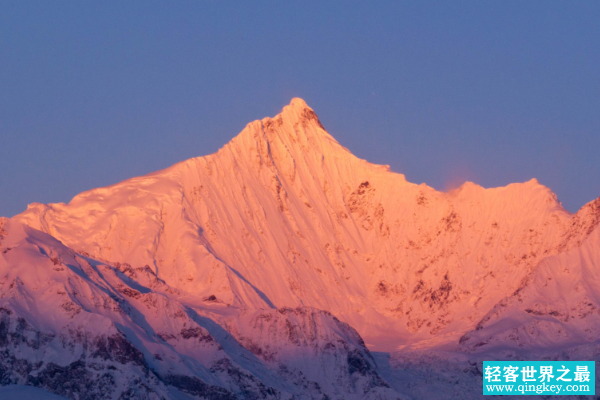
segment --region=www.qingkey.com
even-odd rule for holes
[[[491,393],[492,392],[500,393],[503,392],[512,392],[514,390],[523,394],[535,392],[537,395],[549,391],[558,394],[562,392],[572,392],[589,391],[589,385],[575,385],[571,384],[567,385],[549,385],[545,384],[531,385],[508,385],[486,385],[487,390]]]

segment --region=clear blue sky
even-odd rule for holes
[[[32,202],[66,202],[79,192],[157,170],[182,160],[215,152],[252,120],[274,115],[295,96],[304,98],[315,111],[331,134],[358,156],[405,174],[408,180],[445,190],[467,179],[488,187],[537,178],[555,192],[568,210],[573,211],[600,195],[600,1],[481,1],[473,2],[331,1],[215,2],[211,1],[37,2],[4,0],[0,4],[0,215],[13,216]]]

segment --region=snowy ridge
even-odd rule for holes
[[[294,99],[278,116],[253,122],[215,154],[187,160],[158,172],[80,194],[67,204],[31,204],[23,214],[0,220],[0,296],[6,349],[14,360],[29,360],[28,373],[18,372],[14,364],[1,366],[2,382],[47,385],[31,380],[52,362],[63,367],[88,358],[103,368],[119,368],[119,382],[107,384],[121,393],[167,398],[180,395],[273,398],[396,398],[402,390],[380,362],[367,350],[386,351],[443,348],[474,354],[494,349],[575,346],[596,341],[598,300],[597,269],[600,264],[600,199],[586,205],[575,215],[564,210],[553,193],[536,180],[488,190],[469,182],[448,193],[408,182],[402,175],[355,157],[326,131],[312,109],[302,99]],[[116,355],[99,355],[97,347],[111,340],[122,341],[130,357],[119,361]],[[53,348],[61,341],[71,347],[68,357],[58,359]],[[99,398],[94,394],[58,393],[71,398]],[[90,372],[91,379],[98,380],[98,372]],[[47,339],[24,340],[28,335]]]
[[[4,385],[24,384],[39,387],[68,398],[83,399],[123,399],[127,398],[168,399],[189,395],[209,399],[268,399],[339,398],[376,399],[382,393],[400,398],[378,375],[372,358],[358,334],[350,327],[326,312],[306,308],[254,311],[253,319],[277,321],[282,330],[280,335],[266,337],[262,326],[242,323],[249,318],[246,311],[210,299],[183,297],[146,269],[135,270],[128,265],[109,265],[78,255],[49,235],[12,220],[3,226],[0,292],[0,382]],[[332,385],[327,377],[332,373],[341,385]],[[302,349],[313,350],[302,362]],[[268,353],[259,351],[258,345],[269,349]],[[297,316],[302,316],[302,325],[298,326]]]
[[[589,235],[570,250],[544,259],[523,281],[519,289],[496,305],[477,325],[474,331],[468,333],[459,340],[463,349],[472,351],[480,347],[508,346],[532,348],[556,348],[576,345],[582,343],[592,343],[600,341],[600,296],[600,227],[589,223],[579,227],[581,218],[577,217],[573,224],[573,228],[585,230]],[[583,207],[580,212],[586,216],[586,221],[595,220],[600,216],[600,199]],[[573,238],[567,234],[567,242]]]

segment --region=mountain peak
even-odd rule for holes
[[[283,107],[282,111],[274,117],[266,117],[260,120],[256,120],[250,123],[228,144],[227,148],[238,147],[236,154],[246,154],[248,149],[254,149],[269,164],[270,152],[279,152],[281,156],[295,158],[300,153],[312,152],[323,155],[342,152],[349,153],[349,151],[340,145],[324,128],[315,112],[300,98],[293,98],[289,104]]]
[[[298,108],[304,109],[306,108],[310,108],[307,104],[302,98],[294,97],[288,106]]]
[[[274,120],[281,119],[290,121],[294,123],[299,123],[305,125],[313,121],[324,133],[325,130],[314,110],[310,107],[307,104],[303,99],[294,97],[288,105],[283,108],[282,112],[272,119]],[[266,120],[271,120],[271,118],[267,118]]]

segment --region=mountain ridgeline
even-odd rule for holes
[[[501,349],[530,349],[540,355],[597,345],[600,333],[600,198],[573,214],[565,211],[550,190],[534,180],[489,190],[469,182],[448,193],[408,182],[404,176],[355,157],[327,132],[312,109],[302,99],[294,99],[278,116],[253,122],[215,154],[184,161],[161,171],[79,194],[68,204],[31,204],[24,213],[0,221],[0,385],[27,384],[73,399],[400,399],[421,397],[405,380],[407,358],[436,359],[438,350],[474,361],[465,373],[477,376],[481,355]]]

